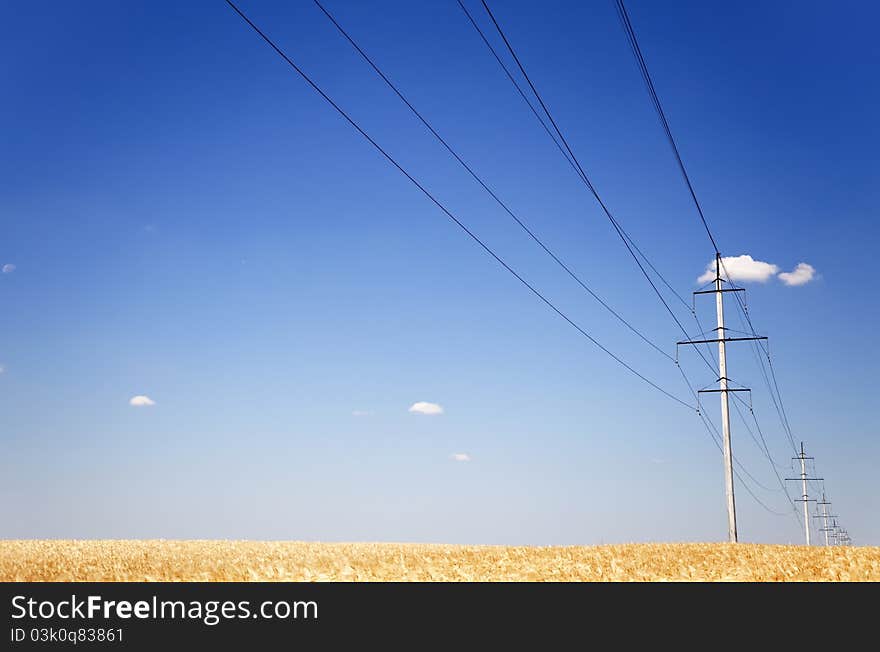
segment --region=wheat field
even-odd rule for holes
[[[0,580],[5,581],[880,581],[880,547],[816,547],[746,544],[634,544],[597,546],[535,547],[478,546],[377,543],[322,543],[201,540],[0,540]]]

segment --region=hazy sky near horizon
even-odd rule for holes
[[[2,53],[0,239],[0,537],[224,538],[534,544],[725,539],[722,457],[696,416],[631,375],[542,304],[443,215],[266,46],[224,2],[23,3],[7,8]],[[740,258],[753,323],[768,341],[793,436],[813,455],[834,509],[857,544],[880,544],[877,419],[873,385],[879,355],[868,338],[878,313],[873,277],[880,189],[877,6],[854,2],[651,3],[632,0],[627,7],[679,147],[723,254]],[[327,0],[327,8],[461,155],[591,288],[672,356],[681,334],[590,196],[568,167],[453,0],[352,2]],[[661,272],[688,301],[713,254],[643,85],[612,3],[508,1],[490,4],[604,201]],[[311,2],[242,0],[239,6],[448,208],[597,340],[673,395],[690,400],[675,366],[620,325],[537,247],[431,137]],[[735,413],[732,444],[757,498],[784,516],[768,513],[737,483],[740,535],[746,541],[801,542],[802,532],[767,462]],[[790,475],[791,449],[749,346],[729,346],[730,378],[753,389],[754,409],[782,478]],[[692,351],[682,349],[681,364],[697,388],[717,380]],[[711,298],[696,301],[704,326],[715,326]],[[501,48],[478,1],[467,7]],[[688,311],[672,296],[669,303],[694,336]],[[709,395],[707,412],[718,425],[718,396]],[[730,303],[727,325],[742,328]]]

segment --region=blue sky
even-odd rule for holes
[[[0,437],[0,537],[250,538],[561,544],[664,540],[723,540],[726,534],[721,457],[695,415],[629,374],[534,298],[386,162],[220,1],[189,3],[26,3],[9,9],[2,40],[0,199],[0,273]],[[880,459],[872,386],[878,356],[867,335],[879,315],[871,288],[878,199],[878,51],[871,38],[879,10],[864,3],[653,3],[627,5],[673,131],[722,252],[778,266],[763,282],[744,282],[755,327],[766,334],[794,436],[804,440],[840,517],[857,543],[880,543],[875,468]],[[601,296],[671,354],[680,334],[606,220],[505,77],[454,1],[357,3],[328,0],[326,6],[441,133],[534,231]],[[515,2],[493,2],[493,9],[599,192],[627,231],[683,296],[692,291],[713,254],[646,94],[611,2]],[[241,1],[241,8],[469,227],[599,341],[663,387],[686,399],[686,388],[673,365],[623,328],[530,241],[417,122],[310,2]],[[774,458],[786,468],[791,452],[756,362],[745,345],[730,346],[730,377],[754,389],[754,407]],[[738,485],[739,530],[744,541],[800,542],[796,519],[767,513]],[[770,466],[735,416],[733,452],[765,488],[752,486],[757,496],[776,511],[787,506]],[[691,351],[681,351],[683,367],[699,388],[716,380]],[[776,277],[803,262],[815,268],[811,282],[789,287]],[[442,415],[409,412],[419,400],[443,406]],[[698,304],[704,324],[715,318],[710,298]],[[491,35],[478,1],[469,8]],[[142,394],[154,405],[129,405]],[[731,305],[727,323],[740,327]],[[718,424],[714,397],[706,405]]]

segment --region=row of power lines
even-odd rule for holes
[[[498,35],[493,40],[463,0],[456,0],[466,19],[560,155],[593,200],[683,337],[678,343],[673,357],[596,292],[536,231],[440,133],[319,0],[314,0],[315,5],[423,126],[520,229],[588,295],[632,333],[678,369],[688,393],[686,397],[652,379],[594,337],[468,227],[466,223],[401,164],[230,0],[225,1],[279,56],[389,162],[487,254],[524,286],[529,292],[605,354],[651,388],[695,414],[723,456],[729,541],[738,541],[734,484],[735,478],[761,507],[775,514],[791,514],[801,520],[795,503],[802,502],[806,543],[811,544],[812,516],[822,520],[820,530],[827,544],[849,544],[849,535],[839,525],[821,486],[822,501],[811,497],[811,489],[823,480],[808,475],[803,445],[797,450],[765,337],[757,334],[743,296],[744,289],[734,285],[686,169],[638,43],[630,18],[622,0],[615,0],[618,14],[651,100],[715,255],[715,278],[710,289],[701,288],[694,295],[715,295],[717,328],[705,331],[694,304],[687,302],[657,268],[608,207],[588,175],[500,23],[485,0],[480,0],[485,17],[484,23]],[[801,464],[801,497],[793,500],[774,460],[750,399],[750,390],[731,381],[728,375],[726,345],[742,342],[752,349],[788,442]],[[770,465],[792,511],[777,512],[760,500],[748,481],[763,487],[732,452],[730,426],[731,405]],[[678,346],[690,345],[717,380],[717,388],[696,389],[679,362]],[[716,427],[701,403],[706,393],[718,393],[721,401],[721,429]],[[734,306],[744,330],[740,332],[725,325],[724,300],[727,295],[734,297]],[[693,338],[670,303],[683,305],[699,334]],[[823,511],[812,515],[807,511],[810,501]]]
[[[655,87],[623,0],[615,0],[619,18],[654,108],[673,153],[678,167],[715,254],[715,278],[712,289],[698,291],[693,294],[715,294],[717,323],[713,338],[689,339],[678,343],[694,345],[718,342],[718,390],[700,390],[720,393],[724,449],[729,538],[731,542],[737,541],[736,521],[730,439],[730,397],[734,398],[734,407],[742,418],[742,411],[737,402],[741,402],[750,413],[766,456],[790,504],[801,502],[803,510],[803,525],[806,546],[811,544],[811,521],[808,503],[814,502],[823,509],[813,517],[822,519],[821,531],[826,545],[832,543],[849,545],[851,541],[846,530],[839,526],[835,516],[828,515],[827,510],[830,506],[823,484],[821,488],[822,501],[810,497],[810,483],[825,482],[820,478],[807,478],[806,459],[802,441],[799,450],[795,447],[795,438],[787,416],[770,354],[766,336],[758,335],[752,322],[744,296],[745,290],[732,284],[716,239],[711,230],[686,168]],[[730,342],[745,342],[751,347],[789,443],[801,466],[799,478],[802,494],[793,501],[783,482],[794,480],[780,478],[750,400],[746,406],[739,393],[751,394],[751,388],[732,387],[726,363],[726,345]],[[732,296],[744,331],[737,335],[724,323],[724,297],[727,292]],[[754,435],[744,418],[743,425],[750,435]]]

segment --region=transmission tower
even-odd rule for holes
[[[801,471],[800,476],[796,478],[786,478],[785,481],[800,481],[802,484],[802,497],[795,502],[803,502],[804,524],[804,528],[806,545],[811,545],[811,539],[809,523],[809,513],[808,502],[816,502],[816,499],[809,499],[807,481],[822,481],[822,478],[808,477],[806,470],[806,460],[813,460],[814,458],[805,455],[803,442],[801,442],[800,451],[798,455],[791,460],[800,460]]]
[[[840,545],[840,539],[841,529],[836,520],[836,517],[832,521],[832,526],[830,530],[829,535],[831,545]]]
[[[833,532],[833,528],[828,528],[828,519],[836,518],[836,516],[827,512],[830,507],[832,502],[826,500],[826,496],[824,490],[822,493],[822,500],[817,502],[817,512],[820,505],[823,512],[821,514],[817,513],[813,515],[816,518],[820,518],[823,520],[823,524],[819,531],[824,533],[825,547],[829,546],[829,532]]]
[[[716,252],[716,276],[714,282],[714,289],[697,291],[693,295],[714,294],[716,299],[717,327],[713,330],[717,333],[717,338],[679,341],[676,345],[694,345],[718,343],[719,367],[718,389],[705,389],[698,392],[720,392],[721,404],[721,415],[723,438],[723,450],[725,477],[725,488],[728,519],[728,540],[733,543],[738,541],[736,518],[733,469],[733,457],[731,444],[729,406],[729,392],[750,391],[746,388],[730,388],[727,369],[726,350],[726,343],[735,341],[766,340],[767,336],[735,337],[727,337],[727,329],[724,324],[724,314],[723,297],[726,292],[745,292],[744,288],[730,287],[722,287],[725,282],[731,285],[729,280],[721,279],[721,254]]]

